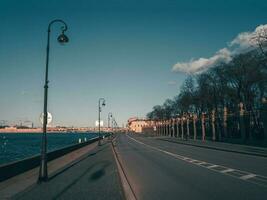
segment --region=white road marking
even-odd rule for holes
[[[192,159],[186,157],[186,158],[183,159],[190,162]]]
[[[212,166],[207,166],[208,169],[212,169],[213,168],[218,167],[218,165],[210,165]]]
[[[198,160],[195,160],[193,159],[188,162],[195,163],[193,162],[198,162]]]
[[[200,165],[206,164],[206,162],[199,161],[199,162],[195,164]]]
[[[241,176],[240,179],[245,180],[247,180],[251,178],[256,177],[256,175],[254,174],[249,174],[247,175]]]
[[[225,170],[219,171],[222,173],[226,173],[236,171],[233,169],[229,169],[231,168]]]
[[[126,135],[127,137],[132,140],[147,147],[158,151],[166,154],[184,161],[190,163],[194,165],[197,165],[210,170],[217,172],[222,173],[226,175],[240,179],[244,181],[248,181],[248,182],[252,183],[265,187],[267,187],[267,181],[267,177],[259,175],[254,174],[247,172],[235,169],[232,169],[227,167],[206,162],[189,158],[184,156],[169,152],[153,146],[146,144],[131,137],[127,134]],[[230,172],[234,172],[232,171],[241,172],[247,175],[239,176],[234,175],[227,173]],[[262,182],[258,182],[254,179],[252,178],[257,177],[262,179],[266,181]],[[215,167],[219,167],[226,168],[225,170],[219,171],[214,169]]]

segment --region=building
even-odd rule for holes
[[[132,118],[131,117],[128,121],[127,127],[128,125],[128,130],[132,132],[141,133],[145,131],[143,130],[147,127],[152,125],[150,124],[153,124],[153,121],[145,119],[140,119],[136,117]]]

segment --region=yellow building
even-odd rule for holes
[[[128,121],[128,130],[132,132],[140,133],[144,132],[145,127],[146,127],[150,126],[153,122],[154,121],[144,119],[140,119],[135,117],[136,118],[130,118]]]

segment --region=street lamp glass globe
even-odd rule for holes
[[[64,44],[69,42],[69,39],[64,33],[63,31],[62,34],[59,35],[57,39],[60,44]]]

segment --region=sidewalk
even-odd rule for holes
[[[26,199],[24,200],[34,199],[38,200],[43,199],[47,200],[52,199],[95,199],[93,200],[102,199],[114,199],[119,200],[124,198],[119,176],[117,170],[116,164],[113,156],[110,143],[106,143],[99,147],[97,147],[91,151],[82,159],[78,162],[66,168],[62,171],[53,175],[47,183],[36,184],[27,191],[16,195],[14,199]]]
[[[193,140],[191,139],[187,140],[183,140],[179,138],[167,137],[155,137],[155,139],[171,142],[176,143],[187,145],[196,146],[198,147],[211,149],[225,151],[238,153],[256,156],[267,157],[267,148],[250,146],[244,145],[234,144],[230,143],[218,142],[209,141]]]

